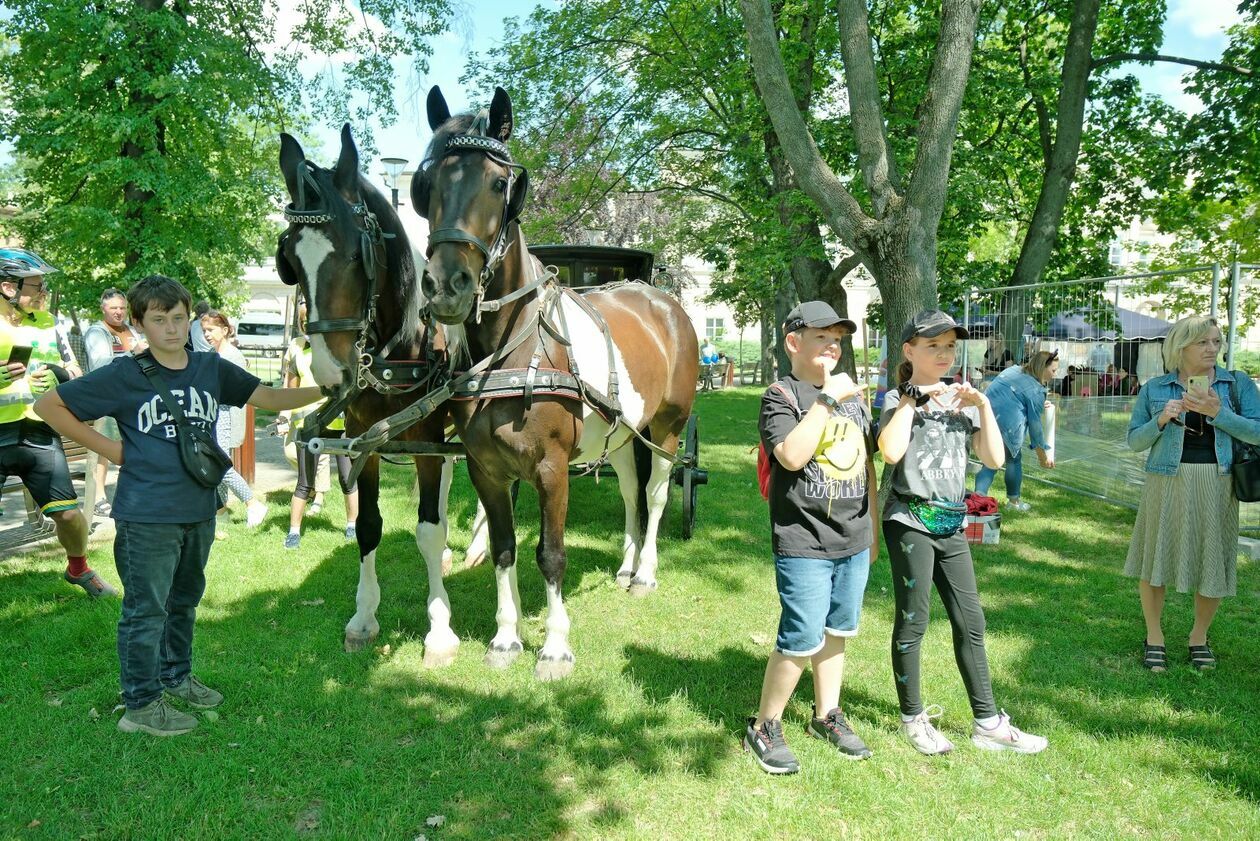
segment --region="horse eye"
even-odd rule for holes
[[[495,180],[493,187],[495,191],[501,193],[507,189],[508,181],[505,177],[500,177]]]

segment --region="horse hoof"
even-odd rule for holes
[[[450,574],[453,567],[454,554],[449,547],[444,549],[442,557],[441,568],[441,573],[443,577],[445,577]]]
[[[344,648],[345,652],[350,653],[361,651],[370,646],[377,636],[377,632],[354,632],[347,630],[344,637]]]
[[[503,648],[492,645],[488,648],[485,658],[485,663],[488,667],[496,669],[506,669],[517,659],[522,652],[522,644],[514,642]]]
[[[637,597],[645,597],[654,592],[657,588],[657,582],[649,582],[635,577],[631,582],[628,590],[631,595]]]
[[[625,571],[627,572],[618,572],[615,577],[616,585],[621,589],[626,590],[630,589],[633,580],[633,576],[631,572]]]
[[[562,679],[568,677],[574,669],[574,661],[571,654],[559,659],[538,659],[535,670],[535,676],[539,681],[548,682]]]
[[[456,657],[458,648],[441,648],[426,646],[424,651],[423,660],[423,667],[431,669],[442,668],[448,666],[453,663]]]

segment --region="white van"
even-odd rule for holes
[[[284,350],[285,319],[280,313],[271,311],[246,311],[236,323],[237,342],[242,349],[254,348]]]

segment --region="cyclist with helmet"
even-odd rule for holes
[[[15,248],[1,248],[0,253],[0,485],[11,475],[19,476],[44,515],[52,520],[68,561],[64,579],[84,589],[91,597],[117,596],[117,591],[88,566],[86,555],[89,525],[79,508],[60,437],[37,417],[32,407],[36,399],[53,388],[60,379],[67,379],[74,359],[56,328],[55,318],[44,309],[48,288],[44,278],[57,270],[32,252]]]

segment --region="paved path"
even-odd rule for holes
[[[291,491],[296,483],[296,471],[284,456],[281,438],[260,432],[257,439],[254,489],[256,494],[263,495],[275,490],[284,489]],[[55,535],[51,532],[42,538],[18,547],[11,546],[15,541],[29,537],[32,530],[28,524],[23,494],[13,492],[0,499],[3,511],[0,515],[0,559],[34,550],[43,550],[49,543],[55,543]],[[113,519],[97,517],[89,543],[89,547],[112,541],[114,534]],[[111,469],[107,482],[108,496],[112,497],[118,471]],[[76,482],[81,501],[83,494],[82,482]],[[239,502],[234,501],[234,505],[239,508]]]

